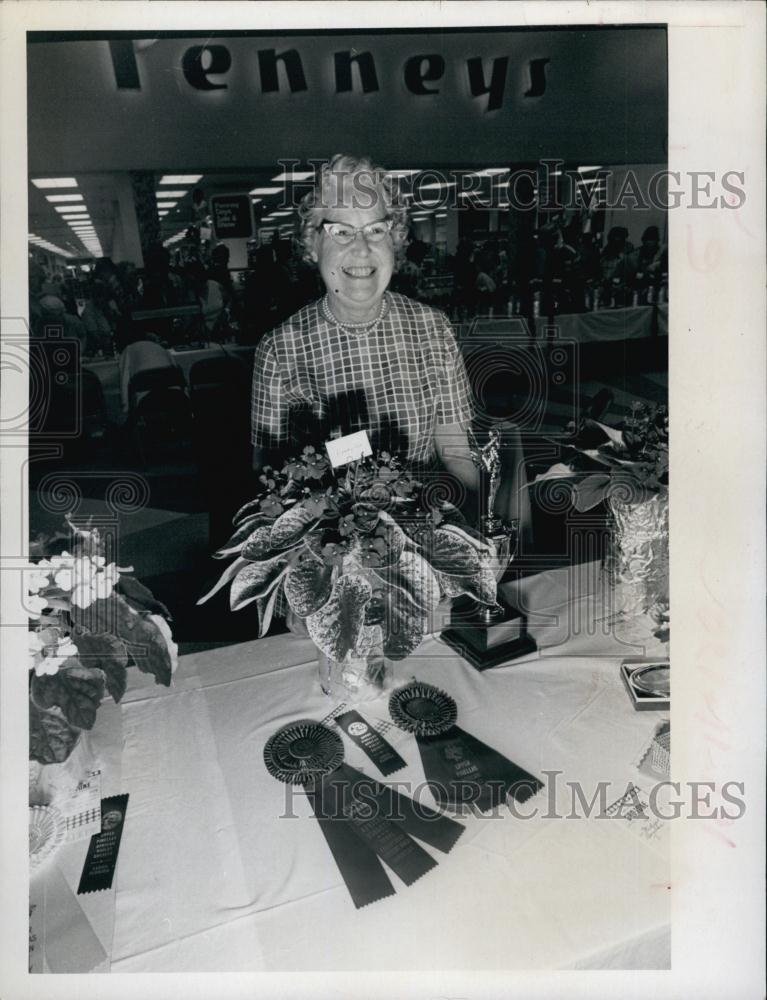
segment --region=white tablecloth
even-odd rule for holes
[[[539,653],[480,674],[432,637],[398,671],[402,682],[414,676],[444,688],[457,700],[459,725],[547,782],[543,790],[520,810],[540,813],[535,819],[514,818],[505,808],[496,815],[467,817],[466,831],[448,856],[431,850],[439,865],[407,889],[392,875],[397,894],[356,911],[304,795],[274,780],[263,767],[263,744],[281,725],[300,718],[322,719],[334,706],[319,690],[314,647],[306,640],[280,636],[183,657],[172,689],[151,686],[138,674],[121,705],[100,715],[94,735],[103,760],[105,794],[127,792],[130,797],[113,892],[70,898],[71,912],[82,909],[115,972],[408,969],[666,968],[669,964],[668,830],[662,829],[650,841],[638,821],[554,818],[572,811],[567,781],[580,782],[589,800],[599,780],[609,782],[609,803],[623,795],[629,782],[642,782],[637,764],[659,720],[656,713],[633,711],[617,673],[621,656],[632,652],[557,603],[569,592],[588,619],[595,617],[594,600],[565,570],[527,580],[519,589],[520,599],[541,610],[530,622],[539,638]],[[32,883],[37,896],[61,874],[75,893],[87,844],[65,847]],[[393,728],[387,735],[408,764],[388,780],[410,781],[410,794],[427,803],[421,761],[413,739]],[[346,761],[381,780],[373,765],[345,738]],[[385,700],[360,707],[370,719],[387,718]],[[65,924],[62,916],[46,935],[53,943]]]

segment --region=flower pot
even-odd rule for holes
[[[609,497],[608,502],[612,517],[612,529],[608,551],[605,560],[606,575],[615,596],[615,611],[625,620],[635,620],[648,615],[657,627],[668,618],[669,602],[668,491],[664,489],[641,500],[627,500],[616,494]]]

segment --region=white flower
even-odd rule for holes
[[[50,565],[56,568],[73,565],[74,560],[74,556],[64,550],[60,555],[55,555],[50,558]]]
[[[38,631],[30,631],[28,634],[28,649],[30,661],[29,668],[36,670],[38,662],[42,657],[42,653],[44,646],[43,640]]]
[[[55,675],[63,664],[72,656],[76,656],[78,652],[77,648],[68,636],[62,636],[57,638],[55,645],[51,644],[44,646],[43,653],[36,661],[34,665],[36,676]]]
[[[86,608],[90,606],[96,598],[93,588],[86,583],[75,586],[72,590],[71,595],[71,601],[74,606],[82,608]]]
[[[43,562],[39,562],[33,570],[25,571],[24,576],[26,587],[29,593],[37,593],[50,585],[50,564],[46,567]]]
[[[111,594],[119,575],[114,562],[100,570],[94,560],[83,558],[75,561],[72,573],[72,586],[71,601],[76,607],[86,608],[98,599],[105,599]],[[95,557],[100,560],[104,557]]]
[[[54,580],[55,586],[64,591],[70,591],[73,587],[73,571],[69,568],[60,569],[55,575]]]
[[[29,617],[34,619],[39,618],[43,611],[48,605],[46,599],[41,597],[37,594],[32,594],[28,596],[27,595],[25,607]]]
[[[171,631],[166,619],[159,615],[152,614],[147,617],[156,625],[166,643],[170,655],[171,663],[171,674],[175,673],[178,663],[178,645],[173,641]]]

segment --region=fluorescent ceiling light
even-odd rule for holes
[[[47,195],[46,199],[52,203],[77,202],[83,201],[83,196],[80,194],[60,194],[56,195]]]
[[[201,180],[203,175],[194,174],[196,175],[163,175],[159,182],[159,185],[184,184],[196,184]]]
[[[282,187],[258,187],[253,189],[248,193],[251,195],[269,195],[282,193],[283,189]]]
[[[255,204],[260,202],[264,199],[257,197],[255,197],[251,199],[252,203]]]
[[[69,216],[65,217],[63,221],[67,222],[67,224],[72,225],[73,223],[86,222],[90,222],[91,220],[88,214],[77,214],[79,215]]]
[[[482,170],[471,172],[470,176],[485,177],[491,177],[501,175],[510,172],[510,168],[486,168]]]
[[[299,181],[308,179],[314,176],[314,171],[290,171],[288,172],[284,172],[272,178],[272,182]]]
[[[600,166],[580,166],[576,169],[580,173],[594,172],[603,168]]]
[[[164,201],[160,202],[157,202],[157,209],[169,209],[173,208],[177,205],[176,201]]]
[[[80,212],[87,211],[85,204],[76,204],[78,205],[54,206],[54,207],[57,212],[63,215],[68,215],[75,214]]]
[[[65,178],[48,178],[32,179],[32,183],[39,189],[75,188],[79,187],[78,186],[76,179],[71,177]]]
[[[282,210],[278,211],[271,212],[271,217],[275,218],[289,216],[293,214],[291,210]]]
[[[386,172],[386,176],[391,177],[409,176],[415,174],[422,172],[420,169],[396,169],[394,170],[390,170]]]
[[[157,190],[156,195],[164,199],[171,198],[176,198],[176,199],[184,197],[188,192],[185,190]]]
[[[434,182],[423,185],[418,185],[418,191],[441,189],[445,187],[455,186],[456,182],[454,181],[442,181],[438,182]]]
[[[165,209],[167,210],[163,210],[158,213],[159,217],[162,218],[168,214],[169,210]]]

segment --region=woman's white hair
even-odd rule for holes
[[[301,225],[299,240],[305,261],[316,263],[316,244],[319,237],[319,231],[327,210],[339,207],[370,208],[381,200],[386,210],[387,217],[393,220],[391,234],[395,249],[399,252],[403,250],[408,229],[407,208],[400,201],[397,187],[385,170],[366,157],[356,157],[345,154],[336,154],[322,166],[316,178],[314,187],[301,201],[298,209]]]

